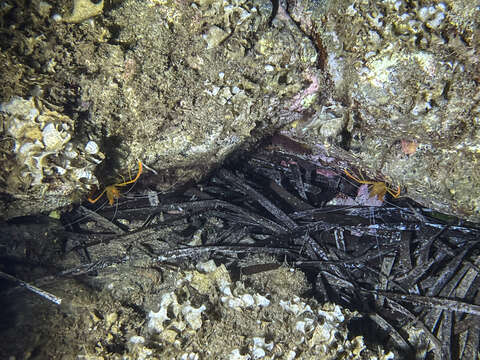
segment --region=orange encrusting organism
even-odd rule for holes
[[[397,190],[395,191],[387,186],[385,182],[377,181],[362,180],[352,175],[345,169],[344,170],[345,174],[350,178],[361,184],[366,184],[370,186],[369,193],[371,198],[376,195],[379,200],[383,201],[385,194],[388,192],[392,197],[397,198],[400,196],[401,191],[400,186],[397,186]]]
[[[95,203],[102,197],[105,192],[110,205],[113,205],[116,199],[120,198],[120,192],[118,188],[119,187],[125,186],[136,182],[142,173],[143,167],[142,163],[139,159],[138,164],[139,168],[137,174],[134,179],[120,183],[110,185],[105,187],[105,189],[95,198],[88,197],[88,201],[91,203]]]

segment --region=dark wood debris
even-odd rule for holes
[[[238,260],[253,253],[267,253],[304,270],[315,285],[315,297],[320,301],[331,301],[360,312],[373,330],[382,334],[405,358],[415,358],[415,350],[408,335],[409,328],[423,331],[432,344],[425,359],[475,359],[479,351],[480,317],[480,270],[479,227],[423,208],[405,198],[389,199],[380,207],[357,205],[332,205],[334,199],[355,197],[359,185],[341,173],[338,168],[311,161],[307,157],[276,151],[258,153],[236,165],[220,169],[205,182],[172,194],[160,195],[138,184],[113,207],[105,207],[98,204],[78,207],[64,217],[63,221],[69,233],[63,251],[80,253],[84,263],[33,283],[38,286],[61,276],[73,276],[96,273],[113,264],[130,261],[138,249],[150,256],[152,266],[213,258],[226,263],[231,267],[240,266]],[[259,264],[244,269],[249,274],[273,269],[275,264]],[[108,256],[91,255],[99,244],[112,249]],[[164,240],[159,235],[159,230],[174,229],[175,239]],[[197,242],[191,246],[194,236]]]

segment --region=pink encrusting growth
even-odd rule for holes
[[[340,176],[338,174],[338,173],[332,170],[327,169],[323,168],[317,168],[316,170],[316,174],[321,175],[328,178],[332,178]]]
[[[319,89],[319,84],[318,77],[315,73],[307,72],[306,71],[305,78],[311,82],[309,86],[293,98],[293,103],[288,110],[292,111],[301,112],[307,109],[309,107],[305,105],[305,100],[317,93]]]
[[[285,8],[280,4],[279,4],[276,16],[276,19],[278,19],[282,21],[292,21],[290,16],[287,12]]]

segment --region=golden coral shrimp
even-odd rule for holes
[[[390,188],[384,181],[364,180],[360,179],[355,176],[351,174],[345,169],[344,170],[345,174],[350,178],[361,184],[369,185],[369,198],[376,196],[382,202],[387,192],[394,198],[399,198],[401,190],[398,185],[396,190]]]
[[[143,170],[143,166],[142,162],[138,159],[138,170],[137,175],[133,179],[119,183],[113,184],[105,187],[105,189],[95,198],[88,197],[88,201],[91,203],[95,203],[106,193],[107,198],[110,205],[114,204],[115,200],[120,198],[120,190],[117,188],[131,184],[135,183],[141,175]]]

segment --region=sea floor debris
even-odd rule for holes
[[[423,208],[407,199],[387,198],[382,207],[354,205],[330,205],[340,197],[355,197],[358,185],[333,166],[310,161],[305,157],[280,151],[260,152],[224,167],[203,183],[180,190],[172,194],[158,194],[142,187],[141,182],[112,206],[93,204],[78,207],[63,216],[63,228],[56,228],[62,241],[58,263],[46,263],[38,254],[43,274],[36,269],[35,276],[28,271],[25,257],[17,251],[28,248],[28,239],[12,248],[9,233],[19,232],[21,220],[7,223],[1,241],[4,250],[2,257],[9,260],[10,273],[39,288],[46,287],[68,304],[69,294],[58,288],[58,284],[73,278],[99,291],[108,293],[123,304],[127,303],[144,322],[149,309],[155,319],[162,314],[161,326],[169,330],[158,338],[149,338],[140,326],[113,336],[115,346],[96,348],[96,354],[122,353],[159,355],[169,344],[175,347],[175,339],[188,343],[180,334],[184,329],[192,332],[222,313],[215,305],[215,298],[228,297],[235,304],[256,306],[255,295],[262,296],[271,301],[273,295],[258,290],[229,292],[218,278],[210,284],[200,286],[192,283],[212,272],[190,273],[192,266],[214,259],[217,265],[228,271],[232,279],[229,284],[243,287],[253,283],[252,277],[271,273],[285,265],[304,274],[311,288],[299,292],[305,305],[312,301],[354,311],[358,315],[349,318],[347,328],[352,336],[361,335],[368,351],[382,348],[384,358],[407,358],[430,359],[478,358],[479,349],[480,283],[479,226]],[[271,341],[261,337],[250,345],[231,352],[230,358],[283,358],[268,348]],[[131,276],[128,271],[145,271],[152,279],[148,286],[137,279],[128,285],[115,286]],[[169,289],[171,297],[162,313],[159,289]],[[137,285],[144,293],[155,294],[154,300],[141,297],[133,300]],[[184,327],[170,325],[172,311],[183,319]],[[169,271],[178,274],[169,286],[165,276]],[[18,288],[9,288],[8,296],[31,296],[18,293]],[[282,348],[297,352],[295,358],[303,358],[301,352],[283,344]],[[205,356],[192,350],[187,356]],[[133,344],[125,345],[127,333]],[[253,351],[261,353],[263,357],[255,357]]]

